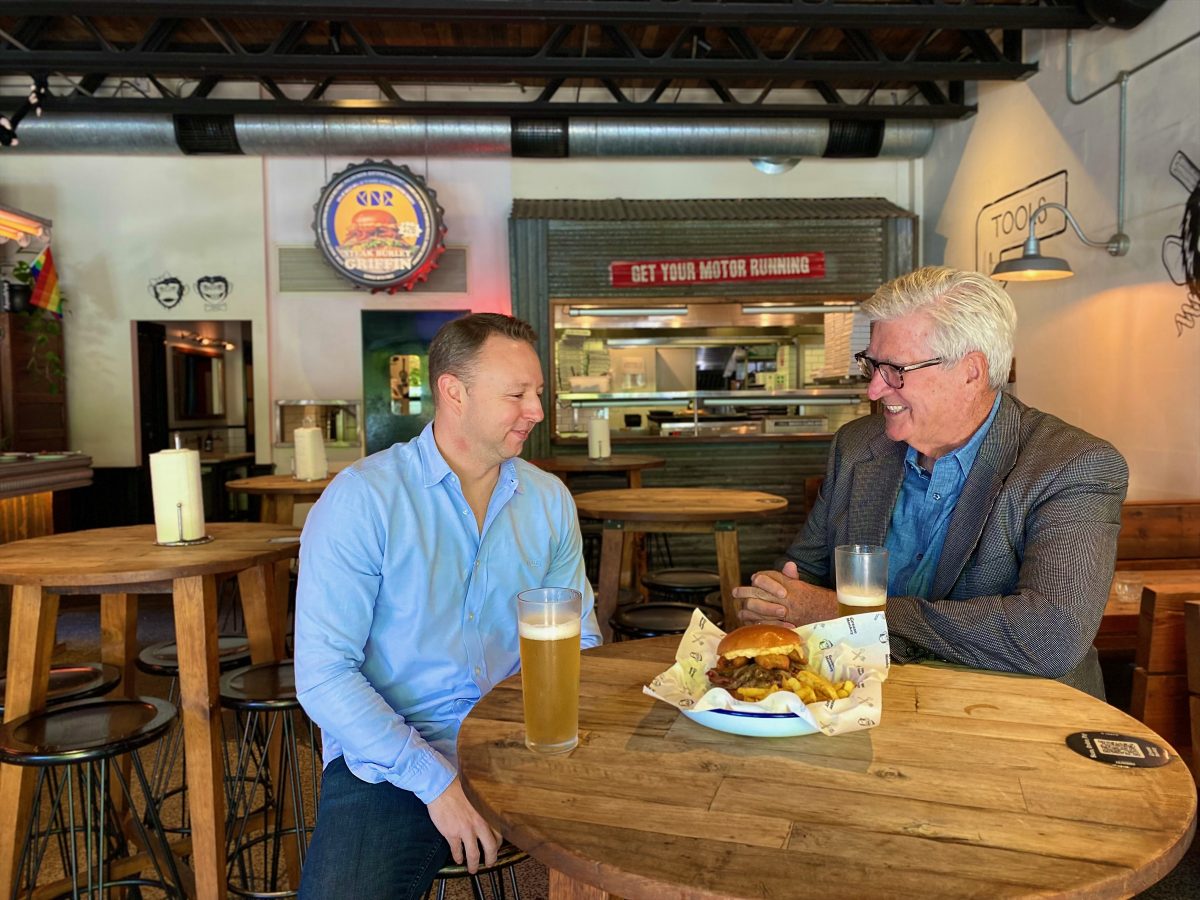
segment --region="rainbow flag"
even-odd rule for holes
[[[61,308],[62,300],[58,283],[58,278],[50,247],[48,245],[30,267],[34,280],[30,302],[49,311],[58,318],[62,317]]]

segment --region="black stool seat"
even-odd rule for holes
[[[120,670],[113,666],[95,662],[58,665],[51,667],[46,702],[47,707],[103,695],[118,685],[121,679]],[[0,717],[3,716],[5,695],[7,686],[7,677],[0,677]]]
[[[245,667],[226,673],[220,679],[220,699],[223,706],[233,709],[267,711],[299,708],[296,692],[293,660],[287,660],[265,663]]]
[[[439,870],[435,878],[436,900],[444,900],[449,879],[470,878],[472,883],[472,893],[475,898],[485,898],[482,879],[486,876],[491,884],[491,897],[503,900],[505,893],[499,874],[507,868],[513,900],[520,900],[519,886],[512,867],[528,858],[528,853],[505,841],[501,845],[498,851],[496,863],[490,866],[480,865],[475,874],[469,873],[465,865],[456,864],[451,860]]]
[[[608,622],[615,634],[622,638],[638,639],[670,634],[684,634],[690,622],[694,611],[697,607],[718,627],[723,626],[723,613],[721,608],[676,601],[651,601],[646,603],[620,607]]]
[[[19,718],[0,727],[0,761],[16,765],[44,766],[94,761],[125,753],[155,741],[167,730],[176,714],[175,706],[155,696],[134,698],[90,699],[67,704]]]
[[[647,589],[650,601],[686,601],[698,604],[712,591],[720,588],[719,573],[707,570],[691,568],[667,568],[649,572],[642,576],[641,583]]]
[[[177,645],[175,641],[164,641],[146,647],[139,653],[136,665],[139,670],[148,674],[172,677],[178,676],[179,666]],[[218,659],[221,672],[246,665],[250,660],[250,648],[248,638],[243,635],[226,634],[218,636]]]

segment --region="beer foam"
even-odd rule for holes
[[[551,625],[519,622],[519,636],[528,640],[546,641],[557,640],[578,636],[582,630],[579,620],[575,620]]]
[[[837,600],[845,606],[858,607],[880,606],[886,604],[886,593],[865,594],[859,593],[850,593],[843,591],[837,591]]]

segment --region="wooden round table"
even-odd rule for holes
[[[604,520],[597,609],[600,627],[606,639],[612,638],[609,620],[616,608],[623,554],[634,533],[710,533],[714,536],[725,618],[727,623],[735,621],[737,606],[731,591],[741,583],[737,522],[776,513],[786,508],[788,501],[784,497],[756,491],[713,488],[644,488],[638,489],[595,491],[575,495],[575,502],[580,516]]]
[[[260,521],[289,526],[293,524],[294,507],[296,503],[311,503],[316,501],[337,473],[332,473],[323,479],[308,481],[299,480],[289,475],[267,475],[231,480],[225,483],[226,490],[235,493],[243,493],[261,496]]]
[[[179,547],[156,546],[153,524],[62,533],[0,545],[0,584],[13,585],[8,681],[4,709],[6,722],[44,708],[60,594],[101,594],[101,658],[122,671],[121,693],[131,697],[135,691],[137,594],[172,592],[180,674],[180,716],[183,724],[192,833],[190,854],[198,897],[225,897],[225,795],[218,687],[217,579],[236,573],[253,663],[283,659],[288,562],[299,554],[298,529],[258,523],[207,523],[210,543]],[[0,895],[9,896],[37,770],[0,764],[0,836]]]
[[[664,467],[666,459],[648,455],[622,454],[615,454],[603,459],[592,459],[584,455],[574,455],[537,458],[528,460],[534,465],[544,470],[560,476],[568,476],[563,480],[568,480],[572,476],[598,474],[626,474],[629,488],[637,489],[642,487],[642,470]]]
[[[1195,833],[1196,789],[1188,769],[1178,757],[1162,768],[1118,768],[1080,756],[1065,745],[1067,735],[1081,730],[1122,732],[1164,743],[1153,731],[1113,707],[1055,681],[931,665],[894,665],[884,686],[882,722],[873,729],[836,737],[750,738],[705,729],[641,690],[673,661],[678,637],[609,644],[583,653],[579,747],[567,756],[544,757],[527,750],[523,742],[520,675],[510,677],[480,701],[464,722],[457,742],[464,789],[478,810],[505,837],[550,867],[550,898],[687,898],[894,897],[1129,896],[1161,879],[1181,859]]]

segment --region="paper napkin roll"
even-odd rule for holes
[[[302,480],[317,480],[325,478],[328,473],[328,465],[322,432],[320,428],[303,426],[295,429],[293,433],[293,439],[295,454],[295,478]]]
[[[594,459],[601,459],[608,458],[611,454],[610,431],[609,421],[605,418],[595,417],[588,422],[588,457]]]
[[[183,540],[196,540],[205,536],[205,525],[199,451],[190,449],[168,449],[150,454],[150,469],[157,542],[162,543],[173,543]]]

